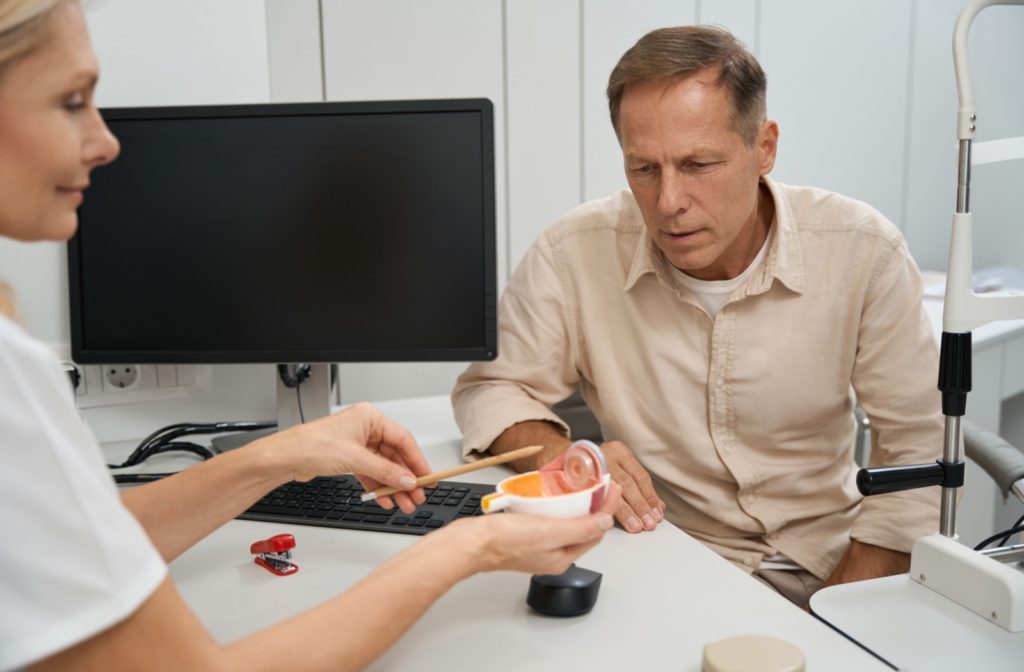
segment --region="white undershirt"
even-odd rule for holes
[[[678,283],[691,292],[695,298],[708,314],[713,319],[726,303],[733,292],[742,285],[758,267],[762,265],[767,255],[768,243],[774,229],[773,226],[757,255],[742,273],[736,277],[728,280],[716,281],[706,281],[695,278],[674,267],[672,269],[674,276]]]

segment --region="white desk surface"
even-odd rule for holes
[[[1024,633],[1010,633],[904,575],[830,587],[815,594],[811,599],[812,610],[876,652],[901,670],[954,671],[1024,670]]]
[[[738,634],[765,634],[785,639],[803,650],[809,670],[885,670],[886,666],[808,614],[748,576],[675,527],[663,522],[655,531],[632,536],[616,528],[578,564],[603,573],[598,603],[588,615],[566,619],[543,617],[525,605],[529,576],[507,572],[479,575],[461,583],[439,601],[411,631],[369,669],[378,670],[560,670],[583,666],[589,670],[700,670],[704,644]],[[229,642],[311,607],[350,587],[383,561],[416,540],[413,536],[234,520],[171,563],[170,570],[180,592],[218,641]],[[413,431],[435,469],[459,461],[459,442],[447,396],[378,404],[382,410]],[[276,577],[253,563],[247,549],[251,542],[284,532],[294,533],[297,543],[293,556],[301,571],[289,577]],[[463,476],[466,481],[495,482],[505,473],[496,467]]]

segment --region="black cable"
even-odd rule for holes
[[[300,422],[305,424],[304,414],[301,397],[301,385],[310,377],[312,370],[309,364],[304,363],[295,365],[294,373],[289,371],[289,366],[285,364],[279,364],[277,367],[279,377],[283,384],[288,388],[294,388],[296,391],[298,408],[300,417]]]
[[[1012,535],[1012,533],[1008,533],[998,542],[997,546],[1004,546],[1008,541]],[[1016,521],[1011,527],[1018,527],[1024,524],[1024,514],[1022,514]]]
[[[1001,538],[1007,539],[1014,534],[1024,532],[1024,525],[1017,525],[1007,530],[1001,531],[985,539],[977,544],[974,548],[975,551],[979,551],[984,549],[987,546]]]
[[[153,456],[158,454],[177,451],[188,452],[195,454],[204,460],[212,458],[214,455],[213,451],[206,447],[192,442],[176,441],[169,441],[171,442],[162,443],[155,445],[146,450],[140,458],[137,463],[143,462]]]
[[[141,473],[115,474],[113,477],[116,484],[135,484],[152,482],[172,475],[176,472],[169,472],[165,473]]]
[[[277,423],[270,421],[236,421],[232,422],[200,423],[178,423],[164,427],[151,434],[140,443],[124,462],[118,465],[107,464],[109,468],[115,469],[134,466],[143,462],[155,454],[179,450],[195,454],[205,460],[213,456],[213,452],[209,449],[194,443],[175,440],[183,436],[202,434],[216,434],[232,432],[260,430],[275,427]]]

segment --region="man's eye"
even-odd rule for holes
[[[649,164],[645,164],[645,165],[634,168],[634,172],[641,174],[647,174],[653,171],[653,166]]]

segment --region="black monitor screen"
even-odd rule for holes
[[[447,361],[490,359],[496,355],[493,111],[488,100],[439,100],[104,110],[104,118],[123,146],[119,159],[95,171],[80,212],[80,229],[68,246],[73,358],[82,363],[136,362]]]

